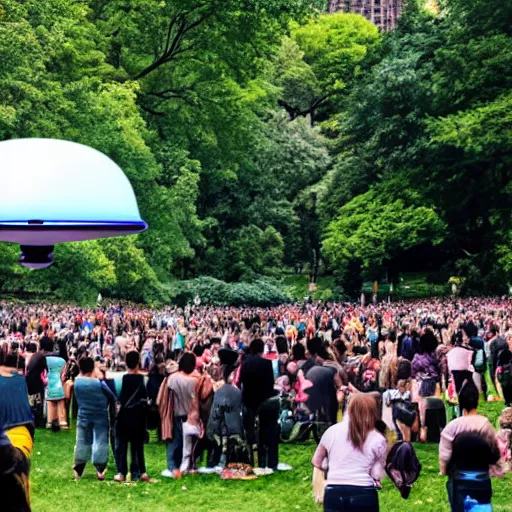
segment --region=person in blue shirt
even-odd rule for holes
[[[108,412],[110,402],[115,402],[116,398],[105,382],[96,377],[94,360],[89,357],[83,357],[79,360],[80,376],[76,378],[74,387],[78,408],[78,414],[76,428],[76,443],[73,472],[76,479],[80,479],[88,461],[92,459],[92,463],[96,469],[98,480],[104,480],[109,453],[109,416]]]
[[[19,359],[17,351],[6,355],[0,354],[0,491],[2,498],[1,510],[9,510],[23,512],[30,512],[29,478],[30,458],[33,447],[33,434],[34,430],[32,412],[28,398],[28,392],[25,378],[17,370]]]
[[[48,372],[47,378],[48,382],[46,391],[47,405],[47,428],[52,428],[53,424],[57,422],[61,429],[68,430],[68,426],[65,403],[65,393],[61,376],[64,367],[66,363],[64,359],[53,354],[47,356],[46,360]]]

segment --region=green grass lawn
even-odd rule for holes
[[[293,465],[295,470],[260,478],[254,481],[221,481],[217,475],[190,475],[178,481],[162,480],[159,473],[165,467],[165,446],[152,439],[150,444],[146,446],[146,456],[149,475],[158,479],[159,483],[147,484],[118,484],[111,481],[116,471],[111,457],[106,482],[97,482],[92,466],[88,466],[82,480],[75,482],[72,477],[74,431],[55,433],[44,431],[37,431],[31,476],[33,512],[77,511],[82,512],[146,511],[153,512],[176,510],[215,512],[292,511],[296,510],[320,512],[321,508],[313,503],[310,484],[312,471],[310,461],[315,447],[312,443],[305,445],[281,445],[280,460]],[[407,509],[416,512],[449,512],[445,488],[445,479],[438,475],[437,445],[416,445],[418,456],[423,466],[422,473],[408,500],[404,501],[388,480],[384,481],[384,489],[380,495],[381,511],[386,512],[402,512]],[[512,511],[512,500],[510,496],[512,479],[509,475],[505,480],[495,480],[493,505],[496,512]],[[495,421],[501,409],[502,404],[485,404],[483,408],[491,420]]]

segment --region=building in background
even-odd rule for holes
[[[384,31],[394,30],[397,22],[403,11],[405,0],[329,0],[329,13],[344,12],[348,12],[360,14],[376,25],[380,29]]]

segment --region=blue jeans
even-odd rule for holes
[[[447,482],[447,488],[449,500],[452,512],[464,512],[464,501],[467,495],[482,504],[486,504],[491,503],[492,497],[492,486],[491,481],[487,472],[467,471],[459,471],[454,475],[450,475]]]
[[[92,463],[99,472],[103,472],[107,465],[109,453],[109,429],[108,418],[98,418],[79,417],[77,421],[76,430],[76,441],[74,463],[74,468],[81,476],[87,462],[92,459]]]
[[[187,418],[186,416],[173,416],[173,436],[171,441],[167,441],[166,448],[167,464],[167,468],[171,471],[179,469],[182,461],[183,453],[183,422],[185,422]]]

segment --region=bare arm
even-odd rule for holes
[[[312,462],[313,466],[321,470],[325,470],[327,464],[326,464],[328,457],[328,453],[326,448],[321,444],[319,444],[316,450],[312,459]]]
[[[453,439],[449,431],[447,426],[442,432],[439,447],[439,457],[440,473],[443,477],[447,475],[447,467],[452,455],[453,444]]]

